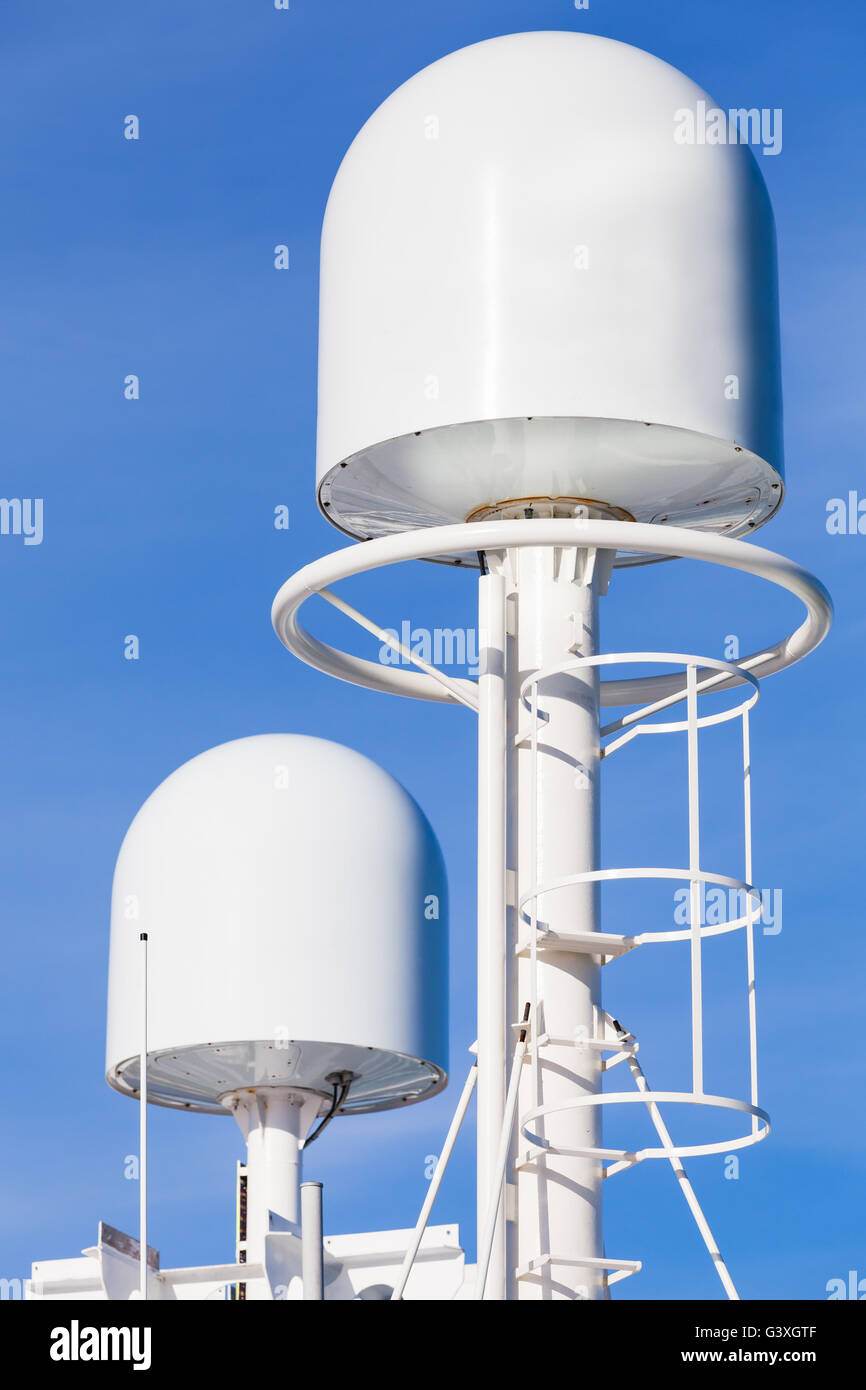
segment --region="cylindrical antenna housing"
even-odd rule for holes
[[[321,1095],[323,1108],[334,1099],[333,1075],[352,1074],[339,1113],[398,1105],[430,1095],[446,1084],[448,1008],[447,888],[441,851],[427,820],[410,795],[384,770],[355,751],[327,740],[275,733],[225,743],[190,760],[165,780],[140,809],[123,842],[113,883],[106,1078],[119,1091],[135,1094],[139,1084],[139,933],[146,929],[149,941],[149,1099],[168,1106],[226,1114],[220,1098],[266,1086]]]
[[[382,104],[354,140],[333,183],[322,236],[317,497],[326,516],[340,528],[360,538],[496,514],[519,502],[589,503],[614,517],[697,527],[733,536],[748,534],[771,516],[783,496],[775,239],[771,206],[756,159],[726,117],[720,126],[710,97],[689,78],[651,54],[606,38],[573,33],[535,32],[497,38],[457,51],[417,73]]]

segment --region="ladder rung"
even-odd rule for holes
[[[559,1257],[545,1252],[533,1258],[516,1270],[516,1279],[524,1279],[551,1265],[559,1265],[569,1267],[585,1268],[602,1272],[608,1281],[612,1282],[638,1272],[642,1267],[641,1261],[617,1260],[601,1257]]]
[[[633,937],[603,932],[561,933],[537,931],[537,949],[557,950],[615,958],[635,948],[639,942]],[[518,954],[525,955],[531,951],[531,944],[525,941],[518,946]]]

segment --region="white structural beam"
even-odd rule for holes
[[[472,1064],[440,1154],[411,1239],[404,1258],[397,1281],[391,1296],[391,1301],[398,1301],[402,1299],[434,1205],[458,1135],[476,1084],[478,1071],[477,1063]]]
[[[543,891],[547,883],[599,869],[599,692],[596,666],[562,672],[557,669],[571,656],[595,656],[598,618],[592,552],[538,546],[512,553],[510,569],[515,578],[516,633],[508,669],[509,709],[513,720],[527,717],[519,691],[528,673],[537,672],[538,680],[529,692],[531,737],[513,742],[509,756],[509,866],[517,870],[515,904],[532,893],[522,912],[514,906],[510,918],[508,1015],[516,1028],[526,1000],[531,1001],[529,1063],[522,1070],[518,1108],[520,1116],[539,1106],[564,1106],[601,1088],[601,1053],[588,1043],[596,1036],[600,1002],[600,961],[597,952],[538,948],[535,932],[595,934],[599,929],[599,883],[594,880]],[[578,1157],[569,1151],[601,1148],[600,1107],[565,1109],[544,1123],[541,1132],[548,1144],[514,1169],[523,1142],[513,1133],[508,1262],[508,1298],[526,1299],[601,1298],[605,1292],[601,1211],[602,1164],[597,1157]],[[518,944],[528,936],[530,949],[518,953]],[[518,1279],[518,1270],[534,1271]]]
[[[506,1095],[506,1070],[514,1042],[507,1037],[506,1005],[507,947],[506,908],[506,635],[505,616],[506,588],[503,574],[488,573],[479,582],[479,660],[478,807],[478,1035],[477,1168],[477,1239],[480,1252],[493,1195],[493,1183],[502,1181],[496,1166]],[[486,1285],[489,1299],[505,1297],[505,1228],[501,1201],[491,1238],[491,1251]]]

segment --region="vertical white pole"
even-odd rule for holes
[[[289,1229],[299,1236],[302,1232],[300,1201],[301,1147],[321,1104],[321,1097],[283,1087],[265,1087],[236,1092],[222,1100],[231,1109],[244,1136],[247,1148],[247,1263],[265,1265],[267,1235],[271,1229]],[[262,1284],[247,1281],[248,1301],[267,1300],[272,1296]]]
[[[141,1029],[140,1074],[139,1096],[140,1100],[139,1123],[140,1132],[139,1143],[139,1183],[140,1201],[139,1224],[140,1264],[140,1297],[147,1300],[147,1254],[148,1242],[147,1219],[147,1116],[148,1094],[147,1071],[148,1034],[148,933],[141,933],[141,995],[142,1000]]]
[[[687,669],[688,771],[689,805],[689,850],[691,926],[691,1003],[692,1025],[692,1085],[694,1094],[703,1093],[702,1000],[702,940],[701,883],[697,876],[700,872],[700,810],[699,787],[697,684],[696,667],[689,665]]]
[[[478,901],[478,968],[477,1235],[479,1256],[497,1168],[497,1154],[506,1098],[506,1070],[510,1053],[506,1016],[506,786],[505,581],[501,573],[482,575],[479,586]],[[504,1220],[500,1201],[492,1242],[486,1289],[486,1298],[499,1301],[506,1296]]]
[[[471,1067],[439,1157],[396,1283],[392,1292],[391,1301],[401,1301],[424,1234],[431,1210],[434,1204],[477,1080],[477,1062]]]
[[[527,1032],[524,1027],[520,1033],[514,1057],[506,1096],[505,1111],[501,1127],[497,1153],[496,1174],[504,1176],[507,1164],[517,1106],[520,1077],[525,1057]],[[480,1301],[484,1298],[494,1235],[499,1214],[503,1181],[492,1183],[491,1205],[485,1224],[483,1237],[479,1246],[475,1293],[475,1298]]]
[[[535,916],[530,906],[515,914],[509,947],[510,971],[508,1018],[517,1023],[524,1000],[538,999],[529,1039],[534,1065],[523,1069],[509,1177],[516,1185],[516,1219],[509,1226],[510,1299],[600,1299],[605,1293],[600,1270],[567,1262],[603,1258],[601,1211],[602,1165],[600,1159],[552,1154],[530,1146],[519,1133],[519,1118],[535,1105],[558,1106],[601,1090],[600,1052],[584,1044],[597,1034],[600,1000],[600,965],[597,956],[571,950],[542,949],[515,954],[518,938],[526,942],[532,927],[520,918]],[[517,870],[517,898],[539,885],[599,868],[599,701],[597,668],[538,679],[538,740],[525,739],[509,751],[509,853]],[[513,556],[517,599],[517,658],[509,664],[509,710],[518,710],[520,684],[530,674],[597,651],[597,593],[591,570],[583,571],[583,551],[523,548]],[[536,904],[539,930],[566,935],[599,930],[599,888],[592,882],[541,893]],[[601,1106],[567,1110],[532,1125],[553,1146],[566,1150],[601,1146]],[[548,1262],[529,1278],[517,1280],[517,1270],[545,1256]],[[528,725],[528,712],[519,708],[521,727]]]
[[[324,1261],[322,1205],[322,1184],[318,1182],[305,1182],[300,1184],[302,1252],[302,1280],[304,1301],[324,1301]]]
[[[757,1036],[756,1011],[756,988],[754,931],[755,921],[760,919],[756,913],[751,891],[753,867],[752,855],[751,806],[751,765],[749,711],[745,710],[742,717],[744,789],[744,881],[749,885],[746,930],[750,1071],[750,1098],[752,1105],[758,1106]],[[756,1134],[759,1124],[757,1116],[752,1117],[752,1132]]]

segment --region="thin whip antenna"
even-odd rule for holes
[[[141,933],[141,988],[142,1004],[141,1027],[140,1079],[139,1094],[140,1100],[139,1123],[140,1130],[139,1147],[139,1166],[140,1200],[139,1230],[140,1296],[144,1301],[148,1298],[147,1285],[147,1261],[148,1243],[147,1220],[147,1112],[148,1096],[147,1073],[148,1030],[148,933]]]

